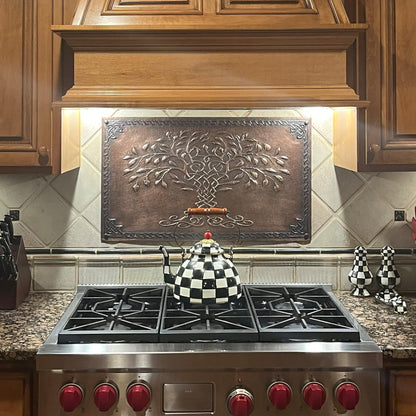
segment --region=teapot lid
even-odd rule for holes
[[[204,234],[204,239],[203,239],[195,244],[194,246],[190,248],[190,252],[191,254],[206,255],[215,255],[222,254],[224,251],[215,240],[212,239],[212,235],[209,231]]]

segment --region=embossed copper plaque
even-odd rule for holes
[[[102,207],[102,240],[109,242],[124,242],[144,244],[187,244],[200,240],[203,232],[209,229],[218,241],[241,245],[272,244],[287,242],[307,243],[310,239],[311,205],[310,199],[311,183],[310,160],[310,121],[302,119],[262,118],[108,118],[103,120]],[[185,214],[186,208],[226,207],[228,211],[227,216],[189,216]]]

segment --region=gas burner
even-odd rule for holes
[[[237,342],[258,341],[258,334],[254,319],[244,294],[240,299],[229,303],[207,305],[199,304],[185,304],[178,302],[170,292],[167,297],[160,332],[160,342],[202,342],[206,341],[217,342]]]
[[[348,317],[342,312],[338,301],[321,287],[299,286],[282,287],[278,286],[246,286],[250,301],[254,311],[260,335],[260,341],[276,341],[280,342],[293,341],[359,341],[360,337],[359,331]]]
[[[86,287],[58,336],[58,342],[63,344],[67,343],[150,342],[175,343],[198,342],[255,342],[260,341],[279,342],[302,341],[360,341],[359,330],[332,293],[319,286],[291,286],[247,285],[243,286],[242,297],[234,302],[215,304],[192,304],[179,302],[163,284],[154,286],[98,287]]]
[[[59,343],[119,342],[154,342],[158,340],[158,334],[162,302],[164,293],[164,288],[160,286],[143,287],[89,288],[81,299],[74,312],[58,336]]]

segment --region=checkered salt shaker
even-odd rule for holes
[[[393,306],[395,312],[403,314],[407,312],[407,307],[401,296],[396,292],[395,287],[400,284],[400,276],[394,264],[394,257],[395,251],[391,246],[386,246],[381,249],[382,263],[376,274],[377,282],[382,288],[375,296],[376,300],[389,305]]]
[[[394,257],[395,251],[391,246],[386,246],[381,249],[382,263],[376,274],[377,281],[379,285],[386,289],[391,289],[392,293],[397,293],[394,289],[400,282],[400,276],[395,266],[394,261]]]
[[[354,254],[355,256],[352,269],[348,275],[349,280],[353,286],[351,293],[354,296],[365,297],[370,295],[369,291],[365,288],[372,283],[373,276],[367,265],[367,252],[365,248],[361,246],[357,246],[354,250]]]

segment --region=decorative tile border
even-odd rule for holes
[[[68,254],[55,254],[33,253],[32,249],[28,255],[33,278],[32,291],[74,290],[78,284],[130,284],[163,283],[162,257],[158,250],[146,249],[146,255],[140,249],[128,250],[106,250],[104,255],[97,251],[85,253],[85,251],[67,250]],[[257,249],[250,252],[246,250],[242,253],[235,250],[233,260],[244,283],[331,283],[334,290],[350,290],[350,285],[347,277],[353,262],[353,250],[340,250],[336,252],[324,250],[284,249]],[[395,257],[396,265],[401,275],[401,283],[398,288],[399,292],[416,291],[416,257],[413,253],[400,251]],[[370,269],[375,276],[380,263],[380,256],[377,250],[367,256]],[[182,261],[180,250],[171,250],[171,263],[174,274]]]

